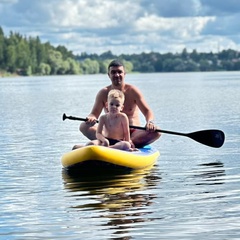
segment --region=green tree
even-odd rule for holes
[[[36,41],[35,45],[37,57],[37,63],[38,65],[43,62],[45,62],[46,63],[48,59],[48,51],[50,48],[48,44],[49,43],[41,44],[39,37],[37,37],[35,41]]]
[[[66,73],[71,74],[81,74],[82,72],[80,68],[80,66],[78,62],[71,58],[67,58],[67,60],[69,64],[69,71]]]
[[[7,69],[10,73],[14,73],[15,72],[17,67],[16,64],[16,51],[14,46],[10,45],[11,46],[7,46],[5,54],[5,65]]]
[[[38,73],[38,67],[41,62],[38,62],[38,58],[37,53],[38,49],[37,48],[37,38],[34,38],[30,37],[28,41],[29,48],[30,52],[29,55],[30,53],[30,60],[31,58],[30,65],[31,63],[32,72],[33,74]]]
[[[62,59],[62,55],[59,51],[53,50],[49,50],[48,63],[50,65],[51,69],[51,74],[56,75],[61,67],[62,67],[63,60]]]
[[[156,72],[162,72],[163,68],[163,62],[162,58],[158,58],[154,64],[154,68]]]
[[[194,49],[192,52],[192,53],[189,54],[190,57],[193,61],[198,62],[200,57],[200,55],[196,52],[198,51]]]
[[[189,59],[188,58],[188,54],[189,55],[186,48],[184,48],[181,54],[181,58],[185,60]]]
[[[110,51],[109,51],[102,53],[100,56],[100,58],[101,60],[106,59],[113,59],[117,57],[111,53],[113,52]]]
[[[185,62],[185,71],[191,72],[198,71],[199,71],[199,66],[195,61],[191,60],[189,60],[189,62],[188,60],[186,64]]]
[[[224,70],[229,71],[235,70],[234,69],[234,62],[225,60],[223,62],[222,60],[222,65]]]
[[[133,64],[129,61],[123,60],[123,64],[125,68],[125,71],[128,72],[132,72],[133,68]]]
[[[27,70],[31,63],[31,58],[32,60],[30,53],[29,45],[25,40],[21,39],[18,43],[16,47],[16,52],[17,56],[16,60],[16,64],[18,68],[25,72],[27,72]]]
[[[4,37],[4,33],[1,27],[0,28],[0,69],[4,67],[4,52],[5,44]]]
[[[199,63],[200,65],[200,67],[199,67],[201,71],[210,71],[211,69],[211,65],[209,61],[205,59],[201,59]]]
[[[105,61],[99,61],[99,73],[101,73],[106,74],[108,70],[107,68],[108,68],[109,61],[107,60],[103,60]]]
[[[51,68],[49,64],[44,63],[40,63],[39,67],[38,72],[40,75],[49,75],[51,72]]]
[[[173,60],[170,58],[166,58],[163,62],[163,71],[165,72],[169,72],[173,71],[174,67],[173,69]]]
[[[80,65],[82,69],[84,74],[94,74],[99,73],[100,67],[99,68],[99,63],[95,60],[90,60],[92,59],[89,58],[85,59],[82,63],[81,61]]]
[[[65,46],[60,45],[55,49],[60,52],[61,52],[62,56],[62,57],[65,61],[67,58],[73,58],[74,57],[72,52],[68,50]]]
[[[33,67],[29,66],[27,68],[22,70],[22,74],[25,76],[31,76],[32,74],[32,68]]]
[[[185,71],[185,66],[184,61],[180,58],[175,58],[171,63],[172,66],[171,67],[172,70],[176,72],[181,72]]]
[[[70,66],[69,61],[65,60],[67,61],[62,61],[60,66],[57,71],[57,74],[64,75],[64,74],[68,74],[70,69]]]
[[[240,60],[239,59],[235,61],[234,64],[233,70],[238,71],[240,70]]]

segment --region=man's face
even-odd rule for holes
[[[110,67],[108,74],[108,75],[112,82],[113,86],[121,86],[124,80],[125,74],[124,67],[122,66],[112,66],[114,67]]]

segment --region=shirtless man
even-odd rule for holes
[[[109,91],[113,89],[117,89],[123,92],[125,97],[124,107],[122,111],[124,113],[128,116],[129,121],[129,125],[133,125],[140,126],[140,122],[139,109],[145,117],[146,123],[146,130],[130,129],[131,139],[134,145],[138,148],[150,144],[156,140],[161,136],[160,132],[156,132],[157,126],[153,124],[154,116],[152,111],[145,100],[143,94],[135,86],[125,83],[125,77],[126,73],[123,64],[117,60],[113,60],[108,67],[108,75],[111,81],[111,85],[105,87],[100,90],[97,94],[91,113],[87,117],[88,121],[81,123],[80,130],[88,139],[92,140],[96,139],[96,132],[97,126],[96,122],[104,108],[105,114],[107,111],[106,104]]]

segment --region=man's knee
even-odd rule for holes
[[[161,133],[159,132],[155,132],[156,136],[156,139],[159,139],[161,137]]]
[[[79,127],[80,132],[82,132],[84,134],[87,130],[87,124],[84,122],[82,122]]]
[[[80,124],[79,129],[81,133],[89,139],[91,140],[95,140],[96,138],[96,127],[95,125],[93,126],[90,125],[85,123],[86,122],[84,122]]]

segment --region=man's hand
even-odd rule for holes
[[[94,125],[97,123],[97,119],[94,117],[89,116],[85,119],[87,119],[86,124],[93,126]]]
[[[148,121],[145,126],[147,131],[154,132],[157,128],[157,127],[154,123],[153,121]]]

